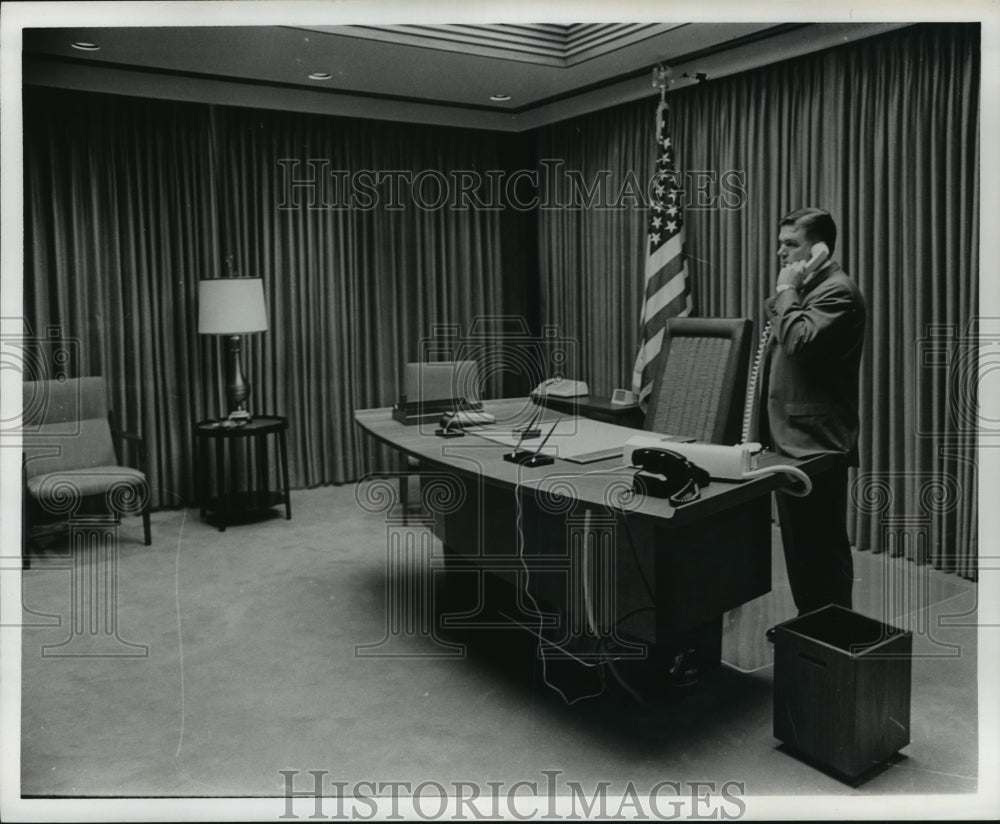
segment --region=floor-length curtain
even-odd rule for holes
[[[259,375],[259,404],[294,416],[296,428],[291,435],[290,469],[299,484],[310,485],[358,477],[360,467],[371,465],[374,444],[358,434],[352,410],[390,405],[399,398],[399,377],[405,362],[419,360],[437,326],[452,324],[467,335],[475,318],[500,314],[502,297],[497,213],[454,206],[451,188],[457,171],[496,168],[499,142],[495,135],[429,127],[419,128],[378,121],[347,121],[301,114],[232,110],[221,120],[218,134],[225,184],[222,196],[223,244],[234,252],[242,274],[263,277],[274,323],[273,333],[255,337],[250,354],[254,373]],[[317,181],[316,187],[298,185],[304,180]]]
[[[106,376],[123,425],[146,436],[155,506],[179,505],[195,496],[192,422],[221,412],[221,341],[197,335],[197,286],[199,279],[227,274],[223,258],[232,255],[238,274],[264,278],[269,330],[244,338],[244,368],[252,385],[251,410],[287,415],[292,486],[347,482],[388,460],[352,423],[355,408],[389,405],[397,399],[402,364],[420,357],[420,341],[441,324],[468,331],[475,318],[502,313],[502,281],[496,211],[454,208],[432,188],[454,169],[496,169],[498,137],[485,133],[129,98],[27,87],[25,91],[25,320],[36,335],[52,328],[79,351],[73,372]],[[402,189],[401,205],[386,202],[384,186],[351,208],[310,208],[308,191],[297,207],[286,208],[287,162],[324,160],[332,172],[428,171],[423,207]]]
[[[835,256],[857,281],[867,300],[869,316],[861,379],[861,468],[852,475],[852,536],[858,548],[899,553],[974,578],[976,540],[975,405],[975,341],[968,338],[978,308],[979,186],[979,25],[914,26],[876,38],[685,89],[669,95],[676,160],[688,187],[697,179],[715,204],[687,210],[687,255],[697,313],[708,316],[749,316],[760,324],[761,303],[774,287],[777,219],[797,206],[818,205],[831,211],[841,231]],[[544,322],[560,323],[585,335],[594,306],[623,324],[620,333],[602,335],[602,346],[586,349],[602,386],[624,386],[637,343],[645,210],[571,210],[539,213]],[[649,99],[564,123],[540,133],[541,152],[574,164],[591,178],[608,167],[616,177],[633,168],[643,181],[652,173],[652,149],[655,100]],[[686,200],[691,207],[697,193],[689,190]]]
[[[57,340],[65,352],[69,376],[104,375],[118,421],[126,429],[143,433],[146,444],[155,504],[174,507],[189,499],[193,476],[191,423],[201,417],[206,401],[197,330],[197,280],[208,264],[219,259],[216,192],[207,143],[207,109],[185,105],[26,88],[24,96],[25,257],[24,314],[26,328],[33,336]],[[49,351],[50,367],[41,368],[38,377],[50,376],[60,353]]]
[[[543,322],[558,326],[561,336],[572,342],[577,363],[570,365],[571,378],[586,379],[592,393],[608,396],[614,388],[628,387],[635,354],[635,336],[644,283],[635,277],[645,266],[645,211],[635,193],[634,180],[644,194],[655,156],[649,119],[653,110],[646,106],[624,106],[608,112],[555,125],[538,132],[540,183],[539,231],[540,283]]]

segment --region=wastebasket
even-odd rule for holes
[[[774,735],[794,753],[850,780],[877,766],[910,742],[910,722],[912,634],[836,605],[830,605],[778,625],[774,637]]]

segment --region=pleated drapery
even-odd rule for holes
[[[420,358],[422,342],[443,324],[467,333],[476,318],[503,313],[498,212],[440,206],[433,185],[423,186],[423,199],[403,193],[390,204],[381,189],[368,198],[355,186],[359,208],[341,208],[346,192],[298,185],[320,164],[326,187],[336,174],[404,170],[447,181],[452,170],[487,170],[502,166],[495,134],[317,116],[145,100],[27,87],[24,96],[25,162],[25,322],[36,337],[51,328],[72,353],[74,374],[105,376],[114,394],[111,401],[124,425],[146,436],[155,506],[170,506],[192,501],[196,490],[192,422],[224,411],[222,341],[197,334],[197,281],[226,274],[224,259],[232,255],[238,275],[264,278],[269,330],[244,337],[244,369],[253,387],[251,410],[289,417],[289,468],[293,487],[346,482],[388,462],[388,455],[360,433],[352,418],[355,409],[390,405],[397,400],[403,363]]]
[[[861,468],[852,475],[851,528],[857,548],[902,554],[969,577],[975,577],[977,498],[975,456],[979,219],[979,25],[920,26],[670,93],[672,140],[686,190],[687,256],[696,316],[750,316],[761,329],[762,301],[774,290],[777,220],[790,210],[809,204],[830,210],[841,232],[835,257],[856,280],[867,300],[869,316],[861,376]],[[601,394],[627,385],[638,342],[644,258],[645,209],[620,198],[613,208],[539,210],[542,319],[573,331],[581,341],[580,374],[591,378]],[[629,174],[644,182],[652,176],[655,101],[648,99],[565,122],[538,132],[539,154],[592,182],[605,173],[619,195]],[[565,195],[571,184],[564,174],[554,188]]]

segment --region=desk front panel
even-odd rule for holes
[[[564,630],[574,636],[595,627],[605,635],[613,630],[648,643],[665,642],[771,590],[770,504],[768,495],[730,508],[724,515],[676,526],[662,519],[602,506],[596,507],[572,498],[547,499],[526,486],[518,489],[470,478],[455,477],[461,503],[434,514],[434,531],[456,568],[473,569],[506,582],[534,600],[541,612],[555,614]]]

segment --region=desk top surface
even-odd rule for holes
[[[555,497],[570,497],[584,503],[670,520],[677,526],[703,518],[765,495],[786,483],[781,476],[768,476],[737,483],[714,481],[702,489],[700,500],[674,508],[664,499],[633,495],[630,489],[634,470],[624,466],[620,456],[580,464],[558,458],[559,450],[588,437],[621,444],[644,431],[579,418],[577,433],[560,444],[550,439],[545,447],[554,447],[557,456],[554,464],[532,468],[503,460],[503,455],[511,450],[511,446],[489,440],[471,430],[463,437],[445,439],[434,434],[437,425],[406,426],[392,419],[390,408],[358,410],[354,415],[358,424],[376,439],[433,467],[520,490],[530,490]],[[485,401],[485,410],[496,416],[496,425],[481,428],[484,435],[488,430],[491,436],[529,422],[539,409],[529,398]],[[821,470],[828,461],[825,455],[800,461],[781,458],[779,462],[798,465],[811,474]],[[557,419],[566,420],[566,415],[547,409],[542,412],[539,425],[544,435]],[[540,439],[522,443],[522,448],[536,449]]]

